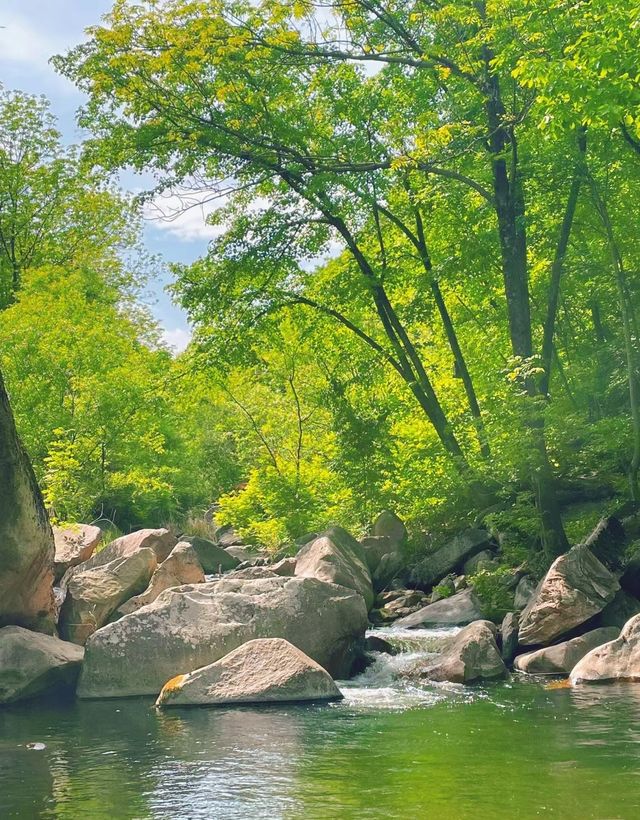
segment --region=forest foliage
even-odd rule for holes
[[[85,42],[53,63],[87,95],[78,120],[91,136],[77,149],[63,148],[45,102],[7,91],[2,98],[0,154],[0,357],[19,424],[52,509],[62,520],[110,515],[123,527],[167,521],[218,502],[220,515],[254,541],[273,547],[334,521],[362,531],[382,507],[394,508],[415,533],[443,533],[481,519],[550,558],[583,534],[566,502],[590,494],[618,506],[637,503],[640,457],[639,284],[637,190],[640,167],[640,75],[633,58],[640,46],[640,2],[597,0],[445,0],[438,2],[190,0],[137,3],[121,0]],[[139,203],[113,188],[114,175],[124,167],[153,174],[158,192],[198,192],[218,205],[210,219],[220,228],[206,255],[191,265],[172,265],[174,298],[185,308],[194,329],[193,343],[179,358],[171,355],[139,297],[161,263],[140,248]]]

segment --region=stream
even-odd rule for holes
[[[411,682],[410,669],[446,647],[458,630],[397,630],[386,628],[372,631],[401,650],[394,656],[380,655],[360,677],[339,684],[346,698],[339,703],[156,710],[151,699],[25,703],[0,709],[0,818],[89,818],[93,820],[129,818],[207,818],[240,820],[294,818],[419,818],[484,820],[545,817],[607,820],[640,818],[640,685],[629,684],[549,690],[546,679],[514,676],[507,681],[474,687]]]

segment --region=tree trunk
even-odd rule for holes
[[[0,626],[14,624],[45,632],[53,632],[55,624],[52,586],[53,578],[54,542],[50,524],[30,461],[18,437],[8,397],[0,373]]]

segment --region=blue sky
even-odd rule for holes
[[[0,0],[0,60],[0,80],[5,87],[47,96],[59,121],[59,127],[66,141],[80,143],[82,136],[75,123],[75,113],[83,98],[70,82],[56,74],[47,61],[53,54],[62,52],[84,39],[84,28],[100,21],[100,16],[111,8],[111,0]],[[208,239],[213,236],[213,229],[207,225],[201,208],[195,207],[174,220],[148,219],[145,226],[145,242],[152,252],[161,254],[165,260],[189,262],[205,252]],[[167,341],[178,349],[183,348],[190,336],[185,316],[164,291],[165,279],[155,284],[149,296],[152,310],[164,328]],[[123,176],[123,185],[133,190],[143,184],[132,177]],[[169,200],[163,210],[170,210],[173,203]]]

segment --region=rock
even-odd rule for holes
[[[407,539],[407,531],[405,526],[401,519],[393,512],[385,510],[379,514],[374,523],[371,532],[374,537],[386,537],[395,545],[400,545]]]
[[[612,571],[618,571],[621,567],[621,559],[625,544],[625,530],[620,520],[613,516],[609,516],[601,519],[588,538],[584,541],[584,545],[589,548],[599,561]]]
[[[375,571],[372,576],[372,582],[375,590],[381,590],[393,585],[395,580],[399,578],[402,574],[404,566],[404,557],[399,553],[395,552],[383,555]]]
[[[221,574],[232,570],[238,568],[240,561],[236,556],[231,554],[228,550],[221,547],[209,540],[198,536],[188,536],[182,539],[191,544],[195,550],[205,574]]]
[[[297,560],[295,557],[285,557],[269,567],[272,573],[285,577],[292,577],[295,575],[295,571]]]
[[[437,681],[447,681],[466,684],[478,681],[505,677],[508,673],[495,640],[496,628],[490,621],[478,620],[468,625],[457,635],[449,649],[431,665],[421,671],[421,678]]]
[[[598,617],[598,625],[605,627],[617,627],[618,631],[622,629],[628,620],[636,614],[640,613],[640,601],[629,595],[623,590],[619,590],[613,599],[602,611]]]
[[[424,626],[465,625],[483,618],[482,605],[471,587],[449,597],[428,605],[408,616],[395,621],[395,626],[406,628],[422,627]]]
[[[117,538],[83,564],[79,565],[79,569],[74,569],[74,573],[78,571],[85,571],[103,566],[117,559],[127,558],[144,549],[151,549],[155,554],[157,563],[161,563],[166,559],[178,540],[166,529],[160,528],[158,529],[143,529]]]
[[[450,542],[422,560],[413,569],[410,576],[411,582],[420,588],[427,589],[449,573],[462,565],[465,561],[486,548],[490,542],[490,536],[487,531],[480,529],[470,529],[454,537]]]
[[[454,588],[456,592],[467,588],[468,586],[467,580],[465,575],[458,575],[454,577]]]
[[[473,556],[465,562],[463,569],[464,575],[474,575],[480,570],[495,566],[495,562],[491,551],[485,549]]]
[[[571,672],[570,679],[572,684],[589,683],[595,683],[614,680],[635,681],[640,680],[640,615],[636,615],[627,622],[618,638],[593,649],[578,662]]]
[[[87,698],[158,694],[165,682],[180,670],[193,670],[213,663],[245,642],[256,638],[279,637],[289,641],[338,678],[348,677],[354,660],[358,655],[367,624],[366,608],[361,596],[349,589],[309,578],[275,577],[256,580],[224,578],[208,583],[166,590],[151,604],[99,630],[89,640],[79,687],[79,696]]]
[[[505,615],[501,625],[501,655],[506,665],[511,663],[516,653],[518,645],[519,617],[519,613],[515,612],[510,612]]]
[[[309,532],[299,536],[294,539],[294,545],[299,548],[304,546],[319,537],[320,537],[320,533],[314,532]]]
[[[521,617],[519,641],[521,645],[547,644],[600,612],[614,597],[619,588],[618,582],[612,573],[583,545],[578,545],[556,559],[539,585]]]
[[[585,634],[567,641],[529,653],[518,656],[514,664],[515,668],[522,672],[529,674],[554,675],[568,675],[581,658],[593,649],[618,637],[620,631],[614,627],[607,627],[593,630]]]
[[[20,441],[2,378],[0,373],[0,627],[10,623],[46,632],[54,632],[56,611],[53,590],[54,537],[29,458]]]
[[[332,678],[325,669],[286,640],[279,638],[268,638],[248,641],[216,662],[189,673],[180,675],[167,682],[161,691],[156,703],[160,707],[225,704],[246,702],[253,703],[329,700],[341,699],[342,695]]]
[[[638,550],[628,561],[620,578],[620,584],[623,590],[635,598],[640,598],[640,550]]]
[[[236,533],[232,525],[223,525],[216,528],[214,535],[214,540],[216,544],[223,548],[227,548],[231,546],[243,546],[243,540]]]
[[[374,573],[383,557],[396,549],[396,544],[387,536],[367,536],[360,541],[366,562],[372,575]]]
[[[48,693],[57,692],[65,688],[74,689],[84,655],[84,649],[72,643],[62,641],[55,637],[36,633],[18,626],[8,626],[0,629],[0,704],[13,702]]]
[[[452,596],[456,591],[455,587],[454,574],[449,574],[439,582],[437,586],[433,590],[430,599],[431,603],[434,603],[438,601]]]
[[[60,612],[59,630],[63,639],[82,645],[90,635],[106,623],[114,611],[131,597],[141,592],[146,588],[157,565],[155,552],[149,548],[143,548],[126,557],[116,559],[105,565],[88,570],[74,572],[68,582],[66,598]]]
[[[375,652],[393,655],[397,655],[397,649],[392,644],[376,635],[370,635],[365,638],[364,649],[368,652]]]
[[[361,542],[366,562],[371,574],[374,590],[382,590],[391,582],[396,575],[401,574],[404,564],[404,559],[401,547],[402,542],[385,535],[364,537]]]
[[[68,569],[86,561],[91,558],[102,537],[102,531],[99,527],[85,524],[77,524],[65,528],[55,527],[53,529],[55,548],[55,582],[58,583]]]
[[[256,579],[277,577],[270,567],[262,566],[251,566],[238,569],[233,571],[228,574],[229,578],[250,580],[251,579]]]
[[[236,558],[239,563],[247,562],[251,561],[254,556],[245,548],[241,546],[230,546],[225,548],[224,548],[227,553],[233,557]]]
[[[195,549],[190,543],[182,541],[178,543],[164,562],[156,568],[146,590],[140,594],[129,599],[117,609],[116,616],[121,617],[134,611],[154,601],[164,590],[180,585],[204,583],[205,579],[204,572]]]
[[[524,609],[527,605],[536,591],[537,585],[535,581],[531,576],[525,575],[519,581],[516,588],[514,596],[514,607],[519,611]]]
[[[298,553],[295,573],[296,577],[312,577],[325,582],[337,584],[358,591],[365,600],[368,609],[372,608],[374,597],[371,577],[361,545],[346,531],[339,527],[332,527],[319,537],[302,548]]]

